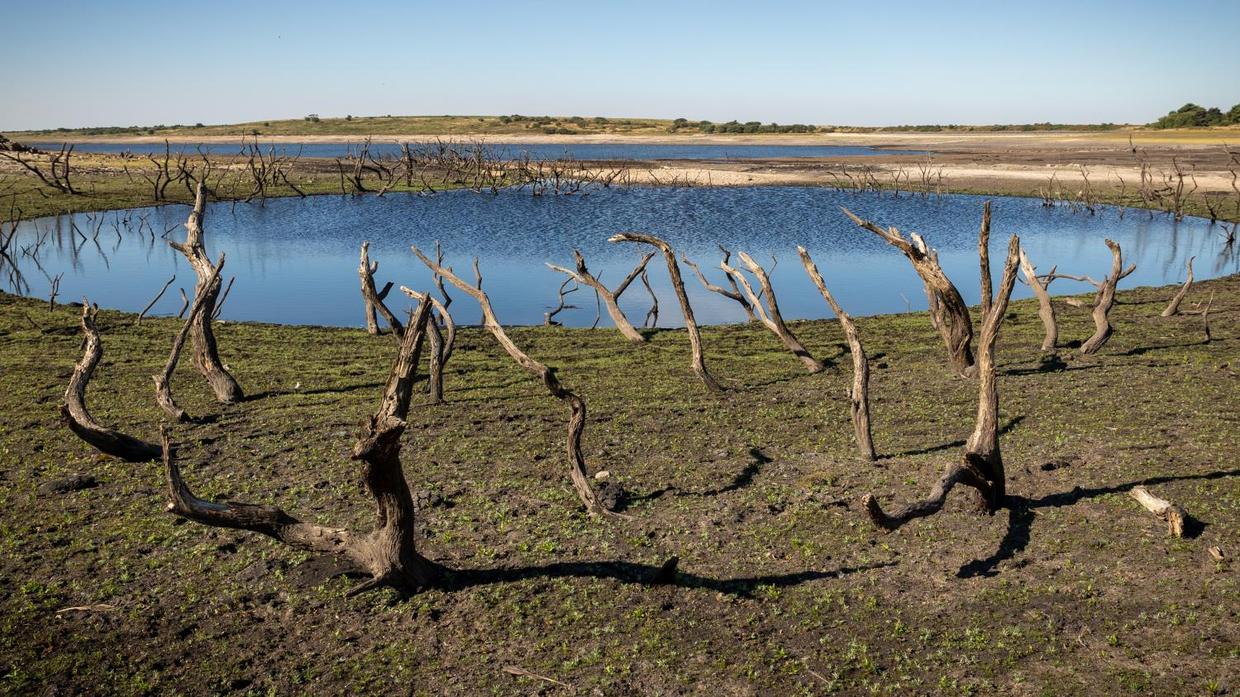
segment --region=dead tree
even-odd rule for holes
[[[972,350],[973,330],[969,310],[959,292],[943,271],[938,261],[937,253],[930,249],[920,235],[912,232],[908,240],[894,227],[884,228],[858,217],[847,209],[843,209],[844,213],[860,227],[874,233],[905,254],[923,282],[928,300],[931,319],[944,341],[954,370],[962,377],[975,377],[977,373]]]
[[[818,373],[824,370],[824,365],[812,356],[796,336],[785,324],[766,271],[745,252],[739,252],[738,256],[748,269],[758,280],[765,298],[765,310],[762,302],[754,292],[751,285],[744,275],[731,267],[725,261],[721,261],[720,267],[728,276],[737,280],[749,301],[756,311],[762,324],[778,337],[783,344],[804,364],[810,373]]]
[[[1041,348],[1042,352],[1053,352],[1057,349],[1058,330],[1056,313],[1048,290],[1050,283],[1054,280],[1056,267],[1052,267],[1050,272],[1045,278],[1040,278],[1036,273],[1036,269],[1029,260],[1023,248],[1020,252],[1020,265],[1026,281],[1039,302],[1039,316],[1044,325],[1045,334]]]
[[[372,335],[382,334],[377,323],[376,311],[381,314],[388,323],[394,335],[399,338],[403,332],[403,326],[393,313],[387,308],[384,301],[393,286],[392,282],[387,282],[382,290],[376,290],[374,276],[379,266],[379,261],[369,261],[368,254],[368,241],[364,241],[361,246],[360,262],[358,270],[361,286],[367,330]]]
[[[183,254],[197,275],[198,281],[195,288],[195,297],[203,297],[203,309],[193,323],[191,335],[193,339],[193,362],[209,383],[218,401],[225,403],[239,402],[244,397],[242,389],[220,360],[217,346],[211,325],[211,320],[221,286],[218,274],[214,274],[214,281],[208,284],[207,279],[212,278],[214,269],[207,254],[203,240],[202,224],[205,210],[205,199],[204,184],[200,181],[197,187],[193,209],[185,224],[187,234],[185,243],[169,242],[170,246]]]
[[[823,278],[806,249],[798,245],[798,252],[807,273],[836,316],[844,332],[849,345],[853,364],[853,384],[847,392],[857,445],[862,456],[866,459],[872,461],[877,459],[872,438],[869,410],[868,389],[870,374],[868,360],[853,320],[841,307],[827,288]]]
[[[1083,343],[1080,350],[1083,355],[1091,355],[1101,349],[1113,335],[1114,329],[1109,320],[1109,313],[1114,304],[1115,294],[1118,282],[1132,273],[1135,269],[1135,263],[1124,269],[1120,244],[1106,238],[1105,243],[1112,252],[1112,266],[1110,274],[1100,282],[1089,277],[1064,274],[1056,274],[1054,278],[1066,278],[1091,284],[1097,288],[1091,313],[1095,324],[1095,333]]]
[[[448,309],[449,302],[441,302],[432,295],[412,290],[401,285],[402,292],[419,302],[429,299],[435,312],[439,314],[439,320],[445,331],[443,364],[445,365],[453,353],[457,329],[453,319]],[[442,282],[442,278],[437,278],[437,282]]]
[[[746,314],[748,321],[753,322],[757,319],[750,303],[741,293],[736,281],[731,275],[727,273],[727,278],[732,290],[726,289],[712,283],[708,280],[698,266],[686,256],[682,255],[682,261],[694,271],[696,276],[706,289],[733,300],[740,304]],[[722,264],[727,265],[730,260],[731,252],[722,246],[718,245],[723,255]]]
[[[633,232],[621,232],[609,238],[609,242],[634,242],[648,244],[659,250],[664,256],[672,284],[680,303],[691,345],[691,356],[690,367],[711,392],[722,392],[723,388],[706,369],[700,335],[676,260],[674,252],[668,243],[661,239],[648,234]]]
[[[1005,504],[1005,477],[998,437],[998,395],[995,365],[995,350],[997,337],[1015,283],[1020,247],[1018,237],[1013,235],[1010,240],[1002,277],[997,294],[989,303],[990,308],[983,320],[979,341],[977,372],[979,379],[979,400],[975,428],[967,442],[961,460],[950,464],[927,498],[912,504],[893,514],[885,514],[872,494],[865,494],[861,503],[874,524],[887,530],[894,530],[913,519],[931,515],[941,510],[948,494],[955,485],[964,484],[975,488],[980,494],[982,510],[992,514]]]
[[[175,280],[175,273],[164,285],[154,298],[140,313],[136,320],[135,324],[139,325],[146,314],[159,300],[169,287]]]
[[[550,269],[565,274],[577,283],[595,289],[601,298],[610,317],[620,333],[633,343],[645,343],[645,337],[634,328],[618,305],[618,299],[635,279],[645,270],[646,266],[655,253],[651,252],[645,255],[637,265],[622,281],[614,291],[609,290],[589,271],[579,250],[574,249],[575,271],[547,263]]]
[[[195,299],[187,318],[174,340],[169,357],[162,372],[152,376],[155,385],[156,401],[160,408],[175,421],[180,422],[188,421],[189,417],[185,411],[176,404],[171,391],[171,380],[181,351],[198,315],[202,312],[207,296],[199,295]],[[219,275],[226,259],[222,252],[206,285],[211,285]]]
[[[475,299],[479,304],[482,314],[484,327],[491,333],[503,349],[520,367],[540,379],[550,394],[570,406],[571,414],[568,426],[567,449],[570,476],[576,493],[591,515],[615,515],[604,507],[590,484],[580,440],[585,429],[586,407],[584,400],[573,392],[563,387],[552,369],[528,356],[508,337],[493,310],[488,296],[482,289],[482,279],[476,258],[474,264],[476,283],[471,286],[447,268],[436,263],[414,246],[411,250],[429,269]]]
[[[1194,279],[1192,265],[1195,257],[1190,257],[1186,263],[1187,273],[1186,281],[1177,292],[1171,300],[1167,307],[1161,313],[1160,317],[1170,317],[1179,313],[1179,307],[1184,298],[1191,287]]]
[[[159,459],[160,446],[127,435],[101,425],[90,414],[86,405],[86,392],[88,384],[103,355],[101,338],[95,323],[98,308],[83,297],[81,324],[85,345],[82,359],[75,366],[67,387],[61,409],[61,414],[71,431],[88,444],[105,454],[131,462],[145,462]]]
[[[656,328],[659,315],[659,305],[658,298],[649,281],[647,270],[643,269],[640,278],[651,299],[651,306],[646,315],[643,322],[643,327],[652,328]]]
[[[544,326],[561,326],[561,323],[555,320],[554,317],[566,309],[574,309],[577,307],[566,303],[566,296],[580,289],[571,276],[563,281],[558,289],[558,302],[555,307],[544,313]],[[574,284],[572,288],[566,289],[569,284]]]
[[[38,165],[24,158],[20,151],[14,152],[0,150],[0,157],[16,163],[35,176],[45,185],[59,192],[71,195],[82,195],[71,183],[71,158],[75,145],[63,144],[57,153],[47,152],[48,166],[48,171],[44,172]]]
[[[169,501],[165,509],[175,515],[207,525],[258,532],[298,549],[337,556],[372,577],[349,591],[350,596],[381,587],[391,587],[408,596],[437,583],[443,569],[418,553],[415,543],[415,501],[400,464],[400,438],[405,430],[420,347],[431,306],[423,302],[417,310],[403,339],[390,373],[381,406],[366,424],[364,433],[352,449],[351,459],[362,463],[362,480],[377,504],[378,524],[366,534],[304,522],[273,506],[230,502],[218,503],[197,498],[187,486],[173,458],[167,432],[163,432],[163,453]]]

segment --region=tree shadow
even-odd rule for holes
[[[757,447],[750,447],[749,452],[751,460],[742,470],[733,477],[732,481],[721,487],[704,491],[684,491],[674,486],[667,486],[641,495],[630,495],[625,498],[625,508],[637,502],[655,500],[669,494],[678,496],[711,497],[735,491],[750,485],[763,466],[774,461]]]
[[[879,455],[878,459],[883,460],[927,454],[957,447],[962,447],[966,444],[966,440],[961,439],[953,441],[918,449],[904,451],[899,453]],[[1017,425],[1026,419],[1026,415],[1019,415],[1008,420],[1007,423],[1000,427],[998,431],[999,436],[1007,433]]]
[[[1071,491],[1048,495],[1038,499],[1009,495],[1006,500],[1009,516],[1008,528],[995,553],[985,559],[972,561],[961,567],[957,574],[959,578],[988,577],[997,575],[999,565],[1025,549],[1029,542],[1032,524],[1036,516],[1036,508],[1057,508],[1073,505],[1083,500],[1116,493],[1125,493],[1138,486],[1147,486],[1179,481],[1208,480],[1240,476],[1240,468],[1195,475],[1153,477],[1142,480],[1111,486],[1090,488],[1075,487]],[[1195,539],[1204,531],[1206,524],[1190,516],[1184,527],[1184,538]]]
[[[1187,348],[1204,345],[1212,342],[1204,340],[1200,341],[1175,344],[1159,345],[1154,345],[1134,348],[1127,351],[1113,354],[1119,356],[1141,356],[1153,351],[1178,348]]]
[[[339,387],[326,387],[310,389],[298,389],[268,390],[246,395],[243,401],[250,402],[267,398],[298,395],[341,394],[366,389],[383,387],[384,383],[373,382],[369,383],[361,383]]]

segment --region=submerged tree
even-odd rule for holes
[[[581,285],[587,286],[595,290],[616,327],[631,343],[643,343],[647,340],[641,333],[637,332],[619,307],[618,300],[632,282],[643,273],[654,252],[646,254],[614,290],[609,290],[588,270],[584,258],[579,250],[573,249],[575,268],[571,269],[547,263],[548,267],[567,276]]]

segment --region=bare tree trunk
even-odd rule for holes
[[[1020,255],[1020,261],[1021,269],[1027,282],[1039,302],[1039,316],[1044,326],[1045,334],[1041,348],[1042,352],[1054,352],[1057,347],[1058,331],[1056,313],[1049,294],[1048,289],[1055,276],[1055,267],[1052,268],[1045,281],[1040,280],[1034,267],[1022,248]]]
[[[827,288],[824,280],[805,247],[798,246],[798,252],[806,271],[836,316],[844,332],[849,345],[853,364],[853,385],[847,392],[850,402],[851,417],[854,425],[855,439],[862,457],[871,461],[876,460],[877,456],[873,443],[869,411],[868,388],[870,374],[868,360],[853,320],[840,306]]]
[[[400,290],[420,303],[428,301],[432,304],[433,309],[439,314],[439,323],[443,325],[443,332],[438,332],[438,325],[431,334],[432,346],[432,360],[430,368],[430,380],[432,393],[439,395],[436,403],[442,402],[443,375],[454,348],[456,333],[456,326],[452,317],[447,308],[447,304],[441,302],[430,293],[418,292],[401,285]],[[435,349],[433,343],[439,341],[439,348]],[[435,321],[433,315],[431,321]]]
[[[843,212],[859,226],[876,234],[906,255],[922,280],[929,298],[932,320],[946,345],[953,368],[962,377],[975,377],[977,372],[971,346],[973,337],[973,330],[969,311],[957,289],[943,271],[934,252],[930,250],[921,236],[913,232],[908,240],[894,227],[885,229],[871,222],[861,219],[845,208]]]
[[[892,531],[915,518],[932,515],[940,510],[952,488],[961,483],[975,488],[981,494],[982,509],[992,514],[1005,504],[1005,476],[998,439],[998,395],[995,365],[995,348],[999,330],[1015,283],[1020,247],[1018,237],[1013,235],[1010,240],[998,295],[990,301],[990,309],[984,318],[979,341],[978,365],[979,397],[975,428],[966,444],[961,461],[950,464],[927,498],[912,504],[893,514],[884,513],[873,494],[865,494],[862,503],[874,525]]]
[[[818,373],[824,370],[824,365],[812,356],[796,336],[786,325],[779,310],[778,303],[766,271],[745,252],[739,252],[738,256],[750,271],[758,280],[765,296],[766,310],[762,306],[762,302],[754,292],[746,277],[731,267],[725,262],[721,261],[720,268],[732,278],[738,281],[749,301],[756,310],[762,324],[778,337],[788,350],[800,359],[810,373]]]
[[[724,389],[714,378],[706,368],[700,335],[676,260],[674,252],[668,243],[659,238],[643,233],[625,232],[611,236],[608,242],[636,242],[652,245],[664,255],[673,287],[680,303],[691,345],[691,358],[690,367],[711,392],[720,392]]]
[[[377,324],[376,311],[382,315],[398,338],[403,334],[403,327],[400,322],[386,306],[384,300],[393,285],[390,281],[381,291],[376,290],[374,276],[379,266],[379,261],[370,262],[368,256],[368,240],[361,244],[360,260],[358,272],[361,283],[361,290],[364,302],[365,315],[368,333],[378,336],[381,332]]]
[[[1126,269],[1122,268],[1123,260],[1120,245],[1108,239],[1104,241],[1112,252],[1113,262],[1111,272],[1098,287],[1091,313],[1096,327],[1094,335],[1084,342],[1080,349],[1082,354],[1087,355],[1095,353],[1107,343],[1113,334],[1113,327],[1109,321],[1109,311],[1113,307],[1115,294],[1118,281],[1135,271],[1135,264]]]
[[[431,306],[424,303],[419,307],[402,341],[391,371],[380,410],[367,422],[366,431],[352,449],[351,459],[362,462],[362,479],[377,504],[378,522],[368,534],[355,534],[348,530],[303,522],[273,506],[230,502],[216,503],[197,498],[186,484],[172,456],[167,430],[163,431],[163,453],[169,501],[166,508],[171,513],[206,525],[258,532],[296,548],[341,557],[372,577],[350,591],[351,596],[383,585],[410,595],[437,583],[443,569],[419,554],[415,545],[415,509],[411,492],[400,463],[400,438],[405,429],[418,353]]]
[[[1187,272],[1186,281],[1177,292],[1171,300],[1160,316],[1165,317],[1169,317],[1178,314],[1180,305],[1193,283],[1194,279],[1192,265],[1195,257],[1190,257],[1186,264]]]
[[[411,251],[432,271],[475,299],[479,304],[482,313],[484,326],[517,364],[531,374],[539,378],[552,396],[568,404],[571,410],[568,427],[567,450],[570,478],[578,496],[591,515],[616,515],[604,507],[590,484],[581,447],[581,438],[585,427],[586,407],[584,400],[561,385],[553,370],[524,353],[505,333],[493,310],[488,295],[481,289],[482,279],[476,258],[474,264],[476,284],[471,286],[447,268],[433,261],[414,246]]]
[[[242,389],[220,360],[211,322],[221,284],[217,275],[215,281],[208,285],[206,281],[212,276],[213,269],[203,242],[202,224],[205,208],[205,193],[201,180],[197,186],[194,207],[185,225],[187,232],[185,243],[169,242],[170,246],[183,254],[198,277],[194,297],[203,296],[203,310],[192,324],[192,334],[194,347],[193,362],[209,383],[218,401],[225,403],[239,402],[244,397]]]
[[[637,265],[613,291],[608,290],[597,278],[590,273],[579,250],[574,249],[575,270],[550,264],[546,264],[551,269],[567,275],[576,282],[594,289],[602,299],[608,313],[618,330],[632,343],[643,343],[647,340],[632,325],[619,307],[617,302],[620,296],[643,271],[655,252],[647,253]]]
[[[200,295],[195,298],[188,317],[174,340],[170,355],[165,364],[163,372],[152,376],[155,386],[157,405],[175,421],[180,422],[188,421],[189,417],[184,410],[176,404],[171,391],[171,381],[180,353],[198,314],[202,312],[208,296]],[[222,252],[220,257],[205,285],[209,287],[217,280],[225,261],[225,257]]]
[[[978,245],[980,274],[981,312],[983,317],[987,316],[992,296],[992,282],[989,258],[989,244],[991,221],[991,203],[988,199],[983,205],[983,215],[980,227]]]
[[[158,459],[160,454],[159,446],[127,435],[101,425],[90,414],[86,405],[86,388],[103,355],[102,342],[95,323],[98,308],[83,297],[81,325],[85,343],[83,357],[75,366],[67,387],[61,409],[61,414],[71,431],[88,444],[105,454],[132,462],[146,462]]]

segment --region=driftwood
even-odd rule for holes
[[[710,282],[705,276],[697,264],[692,261],[686,256],[682,255],[681,259],[688,267],[692,269],[703,286],[708,290],[733,300],[741,306],[750,322],[756,321],[757,317],[750,302],[742,295],[735,279],[730,274],[726,274],[731,290],[726,289]],[[728,265],[732,252],[719,244],[719,248],[723,254],[722,265]]]
[[[193,339],[193,362],[210,385],[218,401],[228,403],[241,401],[244,396],[242,389],[220,360],[211,322],[221,285],[217,273],[214,281],[208,285],[207,280],[212,277],[213,268],[204,246],[202,225],[205,209],[205,199],[204,184],[200,181],[197,186],[193,209],[185,224],[187,235],[184,243],[169,242],[170,246],[183,254],[198,277],[194,297],[203,297],[203,309],[192,324],[191,335]]]
[[[155,385],[156,401],[160,408],[175,421],[180,422],[188,421],[189,417],[185,411],[176,404],[171,391],[171,380],[182,349],[197,316],[203,310],[207,295],[196,296],[187,318],[175,338],[167,361],[162,372],[151,376]],[[222,253],[205,285],[210,286],[219,276],[225,261],[225,257]]]
[[[230,502],[218,503],[197,498],[188,487],[171,453],[169,434],[163,430],[163,456],[169,502],[165,509],[178,516],[210,526],[255,531],[296,548],[336,556],[372,577],[350,591],[350,596],[386,585],[408,595],[433,585],[440,577],[443,569],[419,554],[415,545],[415,500],[403,473],[400,458],[400,438],[405,429],[419,351],[431,306],[424,303],[418,308],[402,341],[388,379],[381,407],[367,422],[364,433],[352,448],[351,459],[362,462],[362,480],[378,506],[378,523],[369,533],[357,534],[348,530],[304,522],[273,506]]]
[[[175,273],[164,285],[154,298],[144,308],[137,317],[135,324],[140,325],[147,312],[156,304],[168,288],[175,280]]]
[[[975,428],[967,442],[961,460],[950,464],[927,498],[912,504],[892,514],[884,513],[873,494],[866,494],[862,499],[862,504],[873,523],[886,530],[894,530],[913,519],[931,515],[941,510],[947,496],[956,484],[964,484],[976,488],[980,495],[982,509],[992,514],[1005,504],[1005,477],[998,438],[998,395],[995,365],[995,348],[999,330],[1015,283],[1020,246],[1017,236],[1013,235],[1010,240],[998,293],[991,301],[981,329],[978,354],[979,400]]]
[[[158,459],[161,451],[158,445],[138,439],[103,426],[96,421],[89,412],[86,405],[86,392],[88,384],[103,355],[101,338],[95,323],[98,308],[83,297],[81,325],[85,343],[83,357],[75,366],[67,387],[61,409],[61,414],[71,431],[88,444],[105,454],[132,462],[145,462]]]
[[[1026,255],[1025,251],[1021,248],[1020,255],[1020,265],[1026,281],[1032,290],[1039,303],[1038,314],[1044,326],[1045,332],[1041,350],[1045,352],[1053,352],[1057,349],[1058,330],[1056,313],[1048,290],[1050,283],[1054,280],[1056,267],[1052,267],[1050,273],[1044,278],[1039,278],[1035,268]]]
[[[847,209],[841,210],[860,227],[874,233],[902,252],[908,259],[923,282],[928,299],[931,319],[945,343],[953,369],[963,377],[976,377],[977,371],[972,350],[973,330],[968,308],[959,292],[941,268],[936,254],[917,233],[913,233],[906,239],[900,231],[893,227],[885,229],[869,221],[863,220]],[[988,228],[984,228],[985,234],[989,233]]]
[[[655,253],[651,252],[645,255],[634,268],[613,291],[607,289],[588,269],[580,250],[574,249],[575,270],[547,263],[548,268],[566,275],[577,283],[594,289],[602,300],[609,315],[617,328],[631,343],[645,343],[645,337],[634,328],[618,305],[618,299],[636,278],[642,274],[648,263]]]
[[[1149,511],[1167,523],[1168,533],[1176,537],[1184,537],[1184,531],[1186,523],[1189,519],[1187,512],[1181,507],[1154,495],[1145,486],[1137,486],[1129,491],[1129,495]]]
[[[1161,313],[1160,317],[1170,317],[1178,314],[1180,305],[1190,289],[1193,283],[1194,278],[1192,265],[1195,257],[1190,257],[1186,264],[1187,272],[1186,281],[1180,288],[1173,297],[1166,308]]]
[[[711,392],[723,392],[723,388],[713,377],[706,368],[700,335],[676,260],[675,254],[670,245],[662,239],[647,234],[634,232],[621,232],[609,238],[609,242],[632,242],[648,244],[659,250],[664,256],[672,284],[680,303],[691,345],[691,356],[690,367]]]
[[[488,296],[482,289],[482,279],[477,260],[474,261],[476,284],[470,285],[449,269],[433,261],[414,245],[411,250],[432,272],[440,276],[477,301],[481,309],[484,327],[489,331],[504,350],[520,367],[540,379],[551,395],[569,405],[571,412],[568,428],[567,445],[570,478],[578,496],[591,515],[616,515],[604,507],[590,483],[581,446],[581,439],[585,428],[586,408],[584,400],[575,393],[563,387],[552,369],[528,356],[508,337],[493,310]]]
[[[853,384],[847,392],[857,445],[862,457],[872,461],[877,459],[872,438],[869,410],[868,388],[870,374],[868,360],[853,320],[841,307],[827,288],[823,278],[806,249],[798,245],[798,252],[807,273],[836,316],[844,332],[849,345],[853,364]]]
[[[358,270],[364,304],[364,312],[368,332],[372,335],[382,334],[377,322],[376,312],[382,315],[391,328],[394,335],[398,338],[402,337],[403,327],[401,323],[383,302],[393,286],[392,282],[386,283],[382,290],[376,290],[374,275],[377,271],[379,266],[379,261],[370,261],[368,255],[368,241],[364,241],[361,246],[360,261]]]
[[[809,372],[818,373],[824,370],[824,365],[812,356],[799,339],[785,324],[766,271],[745,252],[740,252],[738,256],[748,269],[758,280],[765,298],[765,310],[762,302],[754,292],[752,287],[744,275],[728,265],[725,261],[720,261],[720,267],[730,278],[737,280],[749,301],[755,309],[762,324],[768,328],[806,367]]]

